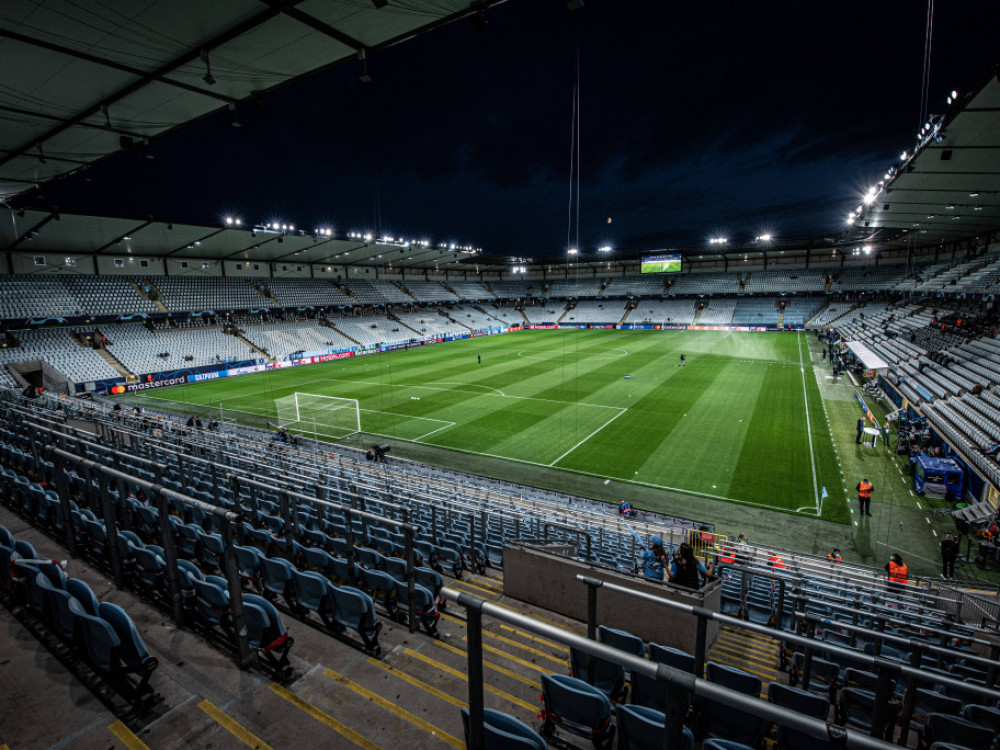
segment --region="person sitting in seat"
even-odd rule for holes
[[[636,517],[636,511],[632,507],[630,503],[627,499],[621,499],[618,507],[620,515],[625,518],[630,519]]]

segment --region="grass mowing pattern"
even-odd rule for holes
[[[147,392],[132,399],[200,412],[205,416],[245,412],[258,424],[274,416],[274,400],[298,392],[359,399],[362,427],[369,438],[412,441],[459,451],[633,482],[774,509],[815,514],[816,488],[828,487],[832,496],[823,503],[823,518],[844,522],[848,516],[842,499],[834,493],[841,480],[803,334],[574,330],[570,331],[530,331],[426,347]],[[503,476],[517,482],[517,463],[506,463]],[[312,432],[308,418],[301,426],[306,435]],[[677,365],[683,351],[688,364]]]

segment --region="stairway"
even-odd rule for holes
[[[356,340],[349,335],[343,331],[339,329],[328,319],[324,318],[321,323],[321,325],[324,325],[336,331],[342,336],[350,341],[356,345],[363,348],[360,342]]]
[[[521,315],[524,321],[524,325],[525,327],[530,326],[530,322],[524,312],[523,309],[518,309],[518,311]]]
[[[484,281],[480,281],[480,282],[485,289],[491,294],[495,297],[497,297],[496,293],[494,292],[487,281],[483,280]]]
[[[627,307],[624,314],[618,323],[619,326],[625,323],[627,319],[633,310],[635,308]]]
[[[764,693],[760,696],[766,699],[767,685],[771,682],[786,682],[779,670],[780,645],[776,639],[723,627],[708,654],[708,660],[750,673],[762,679]]]
[[[272,291],[268,287],[266,292],[259,287],[262,286],[251,281],[246,282],[253,288],[255,292],[265,299],[274,306],[278,306],[277,300],[275,298]]]
[[[568,304],[564,311],[557,321],[557,325],[561,324],[570,311],[576,307],[571,308]]]
[[[148,285],[155,294],[148,293],[140,284],[130,278],[128,282],[142,299],[146,299],[152,301],[159,311],[168,313],[168,309],[162,301],[162,295],[150,279],[144,279],[142,285]]]
[[[409,326],[399,320],[398,316],[391,314],[387,317],[391,320],[397,323],[403,328],[409,330],[418,336],[423,336],[424,334]]]
[[[703,307],[698,308],[692,322],[692,325],[697,325],[704,311],[710,304],[709,300],[706,300]]]
[[[330,283],[332,284],[357,304],[361,304],[359,300],[355,297],[349,288],[345,284],[331,281]]]
[[[418,301],[416,297],[399,281],[392,281],[391,283],[395,286],[401,291],[409,297],[415,301]]]
[[[784,324],[785,308],[781,306],[779,301],[777,298],[775,301],[775,306],[779,307],[778,318],[778,325],[780,329]]]
[[[248,339],[243,336],[242,333],[235,333],[231,334],[237,339],[247,345],[251,349],[272,362],[275,358],[262,350],[256,345]]]
[[[138,380],[138,376],[132,373],[105,348],[102,347],[95,350],[105,361],[130,382]]]

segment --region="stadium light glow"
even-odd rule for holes
[[[908,157],[909,156],[908,152],[904,150],[900,155],[900,159],[901,161],[905,161]]]
[[[225,222],[228,226],[229,225],[233,224],[233,218],[231,217],[227,217],[225,218]]]
[[[603,246],[598,248],[598,252],[602,252],[604,253],[609,252],[613,249],[609,246]]]
[[[865,255],[870,255],[872,251],[870,246],[865,246],[863,247],[863,251]]]
[[[756,240],[760,242],[770,242],[772,239],[772,234],[766,233],[757,237]]]
[[[727,238],[721,237],[714,237],[709,239],[709,244],[714,245],[722,245],[728,242]]]
[[[570,255],[574,255],[578,254],[578,250],[575,248],[569,248],[566,252]]]
[[[239,218],[235,218],[234,221],[235,225],[240,226],[241,224],[241,219]]]

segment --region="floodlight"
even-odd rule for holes
[[[241,220],[240,218],[236,218],[234,221],[234,222],[237,226],[241,225]]]
[[[225,218],[225,222],[228,226],[229,225],[233,224],[233,220],[232,217],[227,217]]]
[[[609,246],[603,246],[598,248],[598,252],[611,252],[612,248]]]
[[[905,161],[908,157],[909,156],[907,151],[903,151],[900,155],[900,160]]]
[[[871,247],[869,246],[864,246],[863,249],[864,254],[869,255],[871,254]]]
[[[575,248],[571,248],[566,251],[570,255],[576,255],[579,251]]]
[[[957,91],[955,90],[954,89],[951,93],[951,97],[953,100],[957,100]]]
[[[768,234],[761,234],[757,239],[762,242],[770,242],[772,239],[772,235]]]

